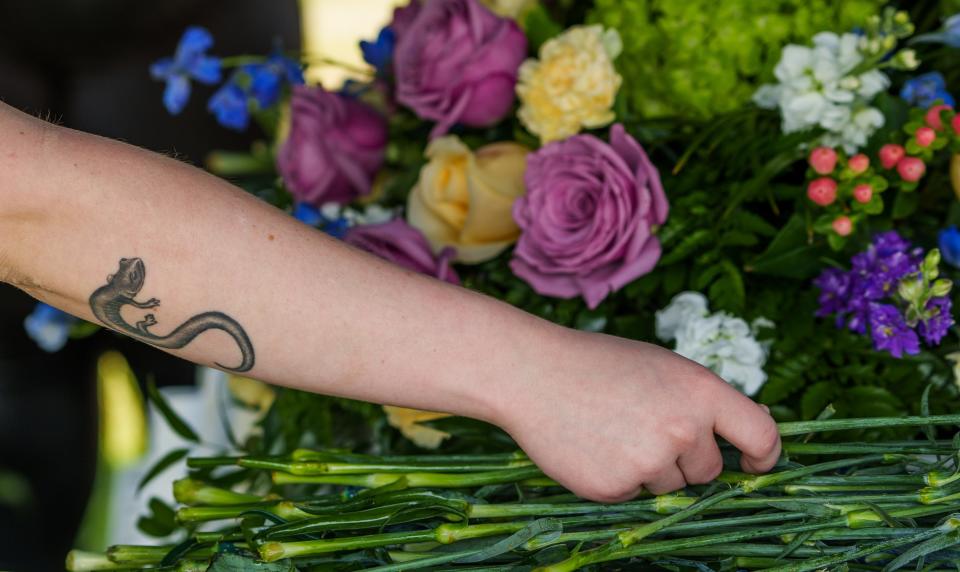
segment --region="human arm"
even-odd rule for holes
[[[642,484],[656,493],[711,479],[720,468],[714,430],[745,451],[744,469],[770,469],[779,451],[775,425],[764,411],[701,367],[656,346],[561,328],[490,298],[395,267],[334,240],[215,177],[177,161],[127,145],[53,126],[0,105],[0,270],[5,280],[66,312],[107,325],[197,363],[223,366],[272,383],[361,400],[448,412],[489,421],[505,428],[546,472],[576,492],[603,501],[631,497]]]

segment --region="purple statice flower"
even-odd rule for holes
[[[954,322],[952,315],[952,304],[951,299],[947,296],[933,298],[926,304],[926,311],[930,314],[927,319],[921,320],[917,327],[917,331],[919,334],[929,346],[935,346],[939,344],[942,339],[947,333]]]
[[[886,351],[896,358],[902,357],[903,353],[916,354],[920,352],[918,334],[907,325],[899,309],[891,304],[884,304],[872,303],[870,307],[870,329],[875,349]]]

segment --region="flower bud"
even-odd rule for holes
[[[936,139],[936,134],[933,128],[929,127],[919,127],[915,134],[915,140],[918,145],[923,148],[929,147]]]
[[[901,280],[898,286],[898,295],[905,301],[911,302],[919,300],[923,293],[923,284],[919,279],[913,278],[906,278]]]
[[[844,215],[840,215],[832,223],[833,230],[840,236],[848,236],[853,231],[853,224],[851,219]]]
[[[860,174],[864,172],[869,168],[870,162],[869,157],[862,153],[860,153],[850,158],[847,165],[854,174]]]
[[[866,183],[856,185],[853,191],[854,199],[860,203],[866,204],[872,199],[873,189],[871,185]]]
[[[879,151],[879,156],[882,166],[886,169],[890,169],[897,165],[905,155],[905,150],[902,145],[894,144],[885,144]]]
[[[943,129],[943,124],[941,114],[944,110],[953,109],[948,105],[943,104],[939,105],[936,105],[929,108],[925,115],[925,122],[927,125],[935,130],[939,131]]]
[[[939,249],[933,248],[927,254],[922,264],[922,272],[928,280],[933,280],[937,278],[939,274],[939,266],[941,259]]]
[[[809,163],[816,173],[822,175],[826,175],[832,172],[835,168],[837,161],[837,153],[833,148],[821,146],[812,150],[809,157]]]
[[[949,294],[952,288],[952,282],[948,279],[938,279],[932,284],[930,292],[932,296],[937,297],[945,296]]]
[[[905,157],[897,163],[897,170],[901,178],[907,182],[917,182],[924,176],[926,167],[924,162],[920,158],[914,157]]]
[[[821,206],[827,206],[833,203],[836,198],[837,182],[831,178],[827,177],[821,177],[810,182],[808,186],[807,195],[810,200]]]

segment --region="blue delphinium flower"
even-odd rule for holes
[[[150,72],[153,79],[165,81],[166,85],[163,96],[163,103],[169,113],[176,115],[183,109],[189,99],[191,88],[190,79],[206,84],[215,84],[221,80],[221,64],[219,58],[207,55],[206,51],[213,45],[213,38],[206,29],[199,27],[190,27],[184,33],[172,58],[162,58],[151,65]]]
[[[956,268],[960,268],[960,230],[955,226],[951,226],[940,231],[939,236],[939,248],[944,261]]]
[[[941,73],[934,71],[912,78],[905,83],[900,93],[900,97],[912,105],[928,108],[938,100],[947,105],[953,106],[955,102],[953,97],[946,89],[945,79]]]
[[[304,84],[303,72],[299,63],[278,53],[274,53],[263,63],[245,65],[243,69],[250,77],[250,93],[256,100],[261,109],[268,108],[277,102],[281,93],[281,88],[284,82],[294,85]]]
[[[218,122],[225,127],[239,131],[243,131],[249,126],[248,94],[233,78],[222,86],[211,98],[208,103],[208,110],[215,115]]]
[[[307,203],[299,203],[295,205],[292,215],[298,220],[323,231],[334,238],[342,239],[351,225],[349,220],[343,216],[330,217],[326,215],[314,206]]]
[[[310,226],[316,227],[320,227],[322,223],[326,220],[323,216],[319,209],[308,203],[297,203],[294,207],[292,214],[296,219]]]
[[[381,29],[376,40],[372,41],[361,41],[360,46],[364,61],[374,67],[378,73],[384,73],[392,58],[395,46],[395,34],[392,28],[388,26]]]
[[[869,334],[877,350],[885,351],[898,358],[904,353],[913,354],[919,352],[919,341],[921,337],[927,345],[937,346],[953,324],[950,300],[947,296],[934,297],[918,303],[926,305],[919,318],[908,321],[903,311],[914,301],[903,299],[900,289],[906,281],[922,281],[925,263],[923,249],[915,248],[894,231],[877,234],[867,249],[851,258],[852,269],[847,272],[834,268],[825,269],[813,283],[820,289],[818,317],[835,316],[837,328],[845,328],[862,335]],[[954,228],[955,239],[954,252],[960,254],[960,231]],[[946,240],[941,234],[941,244]]]
[[[919,340],[916,332],[907,325],[899,309],[895,306],[888,304],[876,304],[871,304],[870,315],[870,324],[871,334],[876,350],[885,350],[895,357],[900,358],[905,353],[913,355],[919,353]]]
[[[941,43],[956,48],[960,48],[960,12],[948,18],[944,23],[944,25],[940,31],[916,36],[911,41],[911,43]]]
[[[939,296],[931,299],[926,305],[926,309],[931,315],[926,319],[921,321],[917,326],[917,332],[929,346],[936,346],[948,332],[954,321],[952,315],[952,304],[951,299],[947,296]]]
[[[37,343],[40,348],[48,352],[56,352],[63,348],[67,342],[70,330],[77,318],[58,309],[43,303],[38,303],[31,314],[24,319],[24,327],[29,337]]]

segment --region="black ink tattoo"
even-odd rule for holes
[[[93,314],[103,323],[135,338],[161,348],[176,349],[183,348],[206,330],[219,329],[230,335],[237,343],[242,355],[242,362],[237,366],[231,367],[216,363],[219,367],[237,372],[244,372],[252,369],[255,360],[253,346],[243,327],[235,320],[223,313],[214,311],[201,313],[190,318],[165,336],[158,336],[148,330],[158,322],[153,314],[148,314],[134,325],[128,324],[121,315],[121,308],[127,304],[142,309],[151,309],[160,306],[160,300],[153,298],[141,303],[135,300],[145,282],[145,266],[140,258],[121,258],[118,273],[108,276],[107,284],[94,291],[89,300]]]

